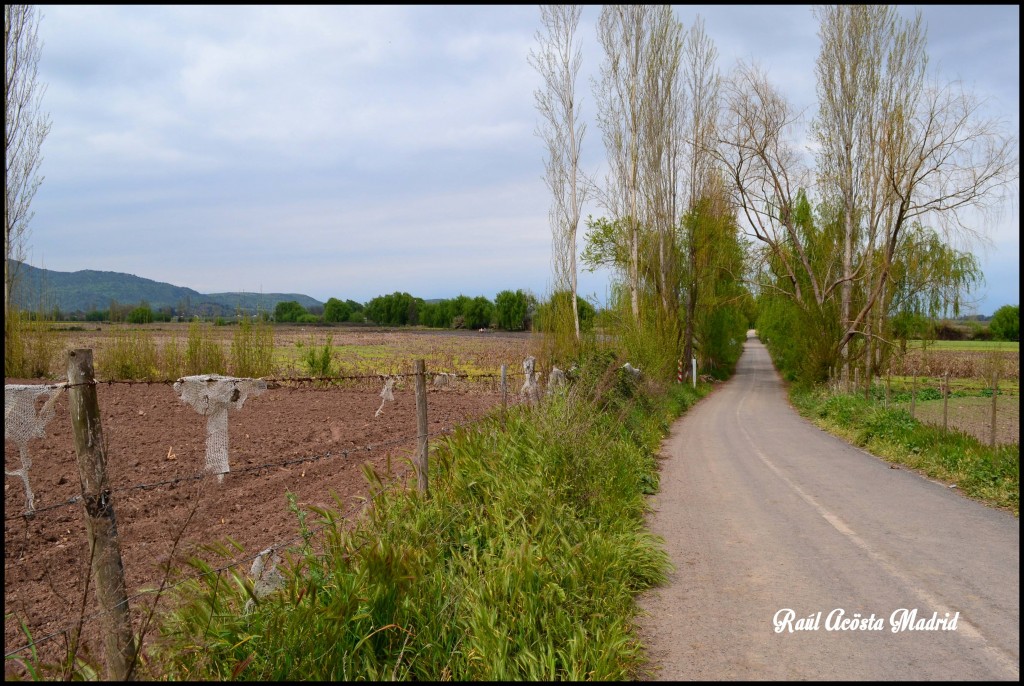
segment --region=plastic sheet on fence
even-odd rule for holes
[[[206,466],[208,471],[218,475],[219,480],[223,481],[223,474],[229,472],[228,443],[228,410],[240,410],[248,397],[258,395],[267,389],[266,381],[258,379],[241,379],[216,375],[197,375],[182,378],[174,384],[174,389],[182,401],[207,417]]]
[[[379,417],[382,413],[386,402],[390,401],[394,402],[393,389],[396,380],[394,377],[390,377],[385,380],[385,383],[380,395],[382,399],[381,404],[377,411],[375,413],[375,417]]]
[[[5,476],[19,476],[23,481],[26,497],[26,514],[34,512],[34,495],[30,485],[28,472],[31,466],[31,460],[28,450],[28,444],[31,439],[45,437],[45,427],[55,416],[54,404],[64,389],[65,385],[5,385],[5,441],[10,441],[19,447],[21,470],[5,470]],[[36,409],[37,401],[41,398],[45,399],[40,409]]]

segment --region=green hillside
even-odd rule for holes
[[[43,269],[12,261],[12,267],[17,273],[12,299],[20,308],[52,310],[55,306],[63,313],[84,312],[107,309],[113,300],[122,305],[146,302],[154,309],[173,308],[178,312],[207,315],[232,314],[239,308],[244,312],[272,311],[277,302],[295,300],[304,307],[321,306],[321,302],[303,294],[259,293],[225,293],[203,294],[192,289],[118,272],[88,270],[64,272]]]

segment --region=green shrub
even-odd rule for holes
[[[997,340],[1010,341],[1019,341],[1019,305],[1005,305],[996,310],[989,324],[990,329]]]
[[[144,324],[153,323],[154,317],[152,310],[149,307],[141,306],[132,310],[127,317],[127,322],[135,324]]]
[[[327,377],[333,375],[333,359],[332,336],[328,335],[324,345],[318,347],[314,338],[310,338],[301,355],[301,360],[309,376],[314,377]]]

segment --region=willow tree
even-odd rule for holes
[[[571,311],[576,342],[580,341],[580,327],[577,303],[577,231],[587,188],[582,182],[580,170],[580,154],[585,125],[581,120],[576,93],[576,82],[581,63],[581,50],[573,41],[581,15],[581,5],[540,5],[543,30],[537,32],[538,51],[531,50],[529,60],[542,77],[543,87],[535,91],[536,105],[542,119],[536,131],[546,144],[545,181],[554,196],[549,214],[553,237],[552,257],[556,291],[567,290],[571,292]]]
[[[38,79],[38,67],[42,45],[38,37],[38,19],[35,5],[5,5],[5,148],[6,156],[5,179],[5,262],[4,291],[5,321],[9,313],[12,288],[15,274],[11,269],[11,260],[23,261],[29,223],[32,217],[31,203],[42,179],[37,172],[42,161],[41,147],[50,129],[50,117],[40,109],[45,87]]]
[[[849,357],[848,345],[856,337],[873,340],[872,321],[884,324],[884,303],[905,234],[915,221],[942,228],[946,245],[968,242],[981,231],[970,224],[968,210],[990,210],[1018,174],[1014,140],[1001,122],[984,116],[975,97],[955,83],[942,83],[928,77],[925,33],[920,14],[908,21],[874,8],[825,8],[817,11],[822,23],[822,53],[818,66],[820,109],[814,130],[820,145],[816,171],[820,200],[836,206],[842,223],[841,238],[826,265],[812,265],[805,240],[792,219],[796,190],[813,186],[797,152],[791,125],[797,120],[790,105],[758,70],[741,64],[730,81],[721,157],[735,186],[735,200],[747,219],[751,232],[786,279],[784,290],[802,307],[812,304],[818,308],[838,297],[840,306],[839,349]]]

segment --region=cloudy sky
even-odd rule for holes
[[[42,6],[40,78],[48,85],[43,106],[52,114],[52,130],[44,145],[43,184],[34,200],[28,262],[61,272],[90,269],[126,272],[207,292],[239,291],[304,293],[322,301],[332,296],[362,301],[399,290],[424,298],[485,295],[522,287],[542,296],[550,290],[549,194],[542,180],[543,154],[532,95],[540,80],[526,59],[540,23],[537,6],[467,7],[270,6],[220,7]],[[923,6],[932,66],[944,80],[959,79],[987,100],[987,109],[1019,136],[1019,6]],[[817,26],[807,6],[677,6],[674,11],[687,28],[700,12],[725,73],[740,59],[758,62],[808,119],[814,114]],[[987,283],[975,296],[981,313],[1019,301],[1019,185],[998,220],[983,222],[991,242],[979,249]],[[603,58],[595,34],[599,7],[587,6],[580,30],[584,64],[578,88],[589,124],[582,163],[591,174],[603,174],[603,151],[590,84]],[[609,273],[582,274],[581,292],[603,303],[608,293]]]

